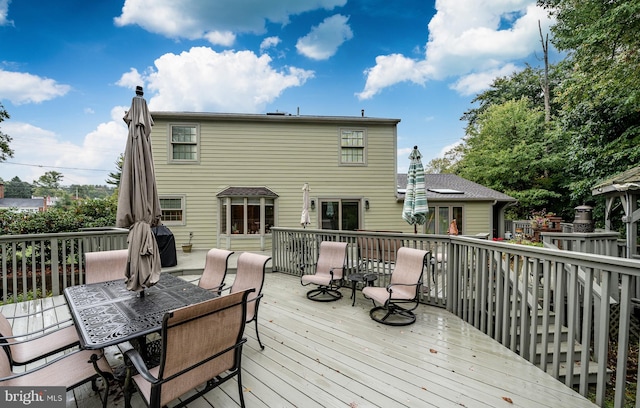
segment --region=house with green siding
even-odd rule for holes
[[[418,228],[418,232],[432,234],[447,234],[450,223],[455,218],[459,234],[464,235],[499,237],[504,237],[504,211],[510,205],[515,204],[517,200],[507,195],[468,180],[453,174],[425,174],[426,195],[429,206],[429,212],[426,225]],[[404,199],[404,190],[407,184],[407,174],[398,174],[398,200],[401,206]]]
[[[171,229],[178,244],[188,241],[189,233],[194,233],[192,242],[197,249],[216,247],[234,250],[262,250],[271,248],[270,227],[301,227],[302,187],[308,182],[310,201],[310,224],[305,228],[348,230],[366,229],[375,230],[414,231],[401,219],[402,201],[398,188],[402,183],[397,174],[397,119],[364,117],[320,116],[278,114],[239,114],[176,112],[152,112],[154,123],[151,134],[157,185],[165,225]],[[470,231],[488,231],[492,211],[477,210],[472,206],[463,205],[463,219],[473,220],[482,214],[486,217],[485,228],[468,226]]]

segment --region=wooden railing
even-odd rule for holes
[[[600,254],[537,247],[484,240],[469,237],[293,229],[273,228],[273,270],[298,275],[313,272],[319,242],[326,240],[349,242],[348,267],[359,272],[370,265],[360,256],[368,250],[358,246],[360,236],[379,239],[389,244],[400,241],[405,246],[424,248],[432,251],[422,293],[424,303],[443,307],[584,395],[595,388],[595,402],[603,407],[609,378],[615,374],[615,407],[624,407],[628,360],[637,360],[638,356],[629,355],[629,347],[636,282],[640,280],[640,261]],[[580,233],[580,237],[556,236],[553,241],[561,240],[572,249],[610,251],[611,238]],[[562,332],[567,332],[566,356],[579,355],[578,364],[567,364],[562,358],[561,342],[552,339]],[[381,277],[378,285],[385,285],[394,267],[383,262],[374,263],[373,271]],[[607,367],[610,355],[617,355],[616,367]],[[595,361],[597,373],[589,372]],[[537,354],[537,347],[550,351]],[[632,387],[637,388],[637,379]]]
[[[1,277],[0,275],[2,292],[0,298],[2,302],[19,299],[26,299],[29,292],[34,296],[60,295],[65,287],[84,283],[84,271],[83,256],[85,252],[127,248],[128,229],[106,229],[73,233],[14,235],[0,235]]]
[[[615,374],[615,407],[624,406],[627,361],[639,358],[629,354],[630,335],[637,293],[635,288],[640,274],[640,261],[605,255],[612,244],[611,237],[594,234],[565,235],[558,233],[544,239],[557,246],[570,247],[573,251],[512,244],[468,237],[378,232],[272,228],[272,270],[300,276],[305,273],[314,273],[319,243],[324,240],[349,242],[347,266],[350,271],[376,273],[378,277],[377,285],[386,286],[393,271],[397,246],[417,247],[431,251],[425,269],[421,299],[424,303],[445,308],[552,375],[586,395],[590,384],[595,383],[596,403],[603,407],[608,377]],[[74,233],[0,236],[2,301],[31,291],[57,295],[67,286],[84,283],[83,253],[90,251],[126,248],[127,231],[117,229]],[[576,347],[580,365],[562,364],[560,343],[551,341],[555,333],[567,331],[569,349]],[[536,359],[536,344],[554,349],[550,354],[544,353]],[[610,373],[606,363],[614,353],[618,361]],[[597,373],[588,373],[588,361],[598,362]]]

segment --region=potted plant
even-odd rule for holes
[[[184,243],[182,244],[182,248],[183,252],[188,253],[190,253],[192,249],[192,246],[191,241],[193,236],[193,232],[189,232],[189,239],[188,243]]]

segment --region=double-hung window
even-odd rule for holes
[[[181,162],[190,163],[197,162],[199,158],[199,126],[194,124],[175,124],[170,126],[170,153],[169,160],[172,162]]]
[[[366,131],[363,129],[348,129],[344,128],[340,130],[340,164],[345,165],[366,165]]]
[[[160,196],[159,198],[163,224],[170,225],[185,225],[185,196]]]

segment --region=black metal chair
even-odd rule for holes
[[[128,358],[127,377],[125,384],[125,407],[131,407],[131,396],[130,381],[137,388],[145,404],[155,408],[163,407],[187,393],[191,394],[173,407],[186,406],[209,391],[236,377],[238,387],[240,407],[245,406],[241,376],[241,362],[242,348],[247,339],[243,337],[248,294],[254,290],[250,289],[184,307],[165,314],[161,331],[162,343],[161,359],[159,366],[149,369],[138,351],[134,349],[127,350],[124,355]],[[133,367],[139,373],[133,376]],[[204,383],[204,387],[198,387]]]
[[[347,252],[347,243],[343,242],[322,241],[320,245],[319,255],[315,274],[307,274],[301,276],[301,284],[304,286],[311,284],[317,285],[317,288],[307,292],[307,298],[311,300],[324,302],[339,300],[342,296],[339,290],[343,279]]]
[[[390,283],[385,287],[365,287],[362,291],[364,296],[373,300],[374,307],[370,312],[370,317],[377,322],[388,325],[399,326],[409,325],[415,322],[416,317],[413,311],[419,306],[419,291],[422,285],[423,273],[428,251],[405,247],[398,248],[395,268],[392,273]]]

